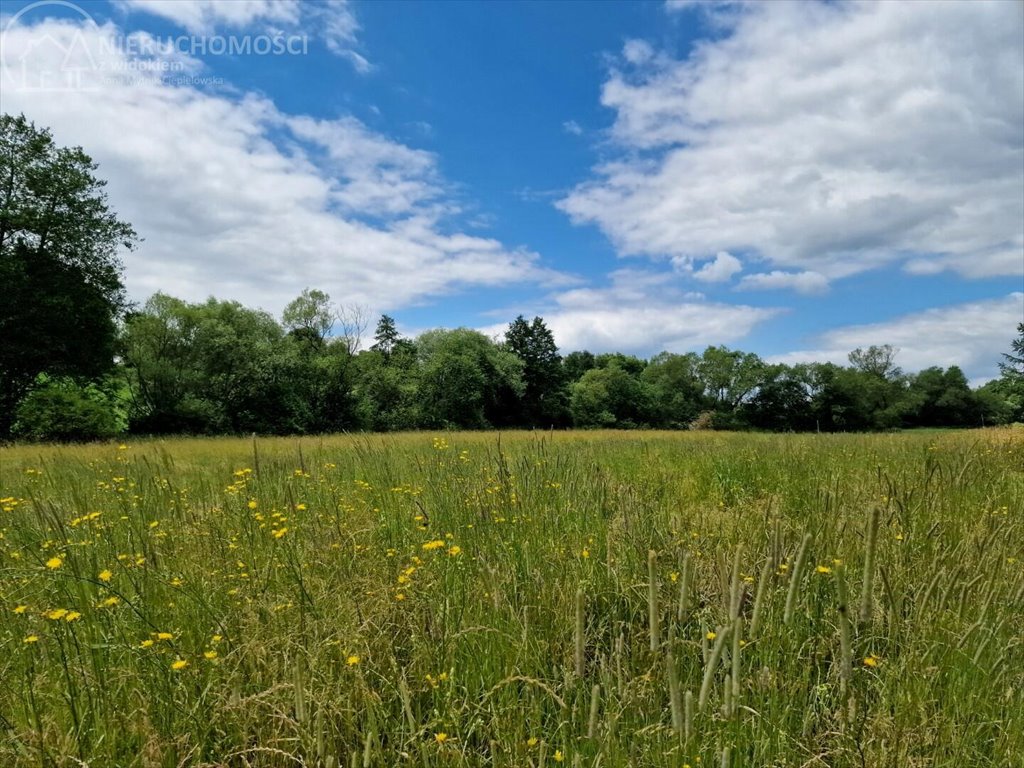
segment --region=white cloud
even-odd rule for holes
[[[352,117],[326,121],[282,112],[266,97],[225,89],[203,89],[189,85],[188,77],[205,74],[199,62],[177,53],[155,54],[150,61],[183,66],[181,72],[124,68],[139,63],[110,42],[120,31],[111,24],[100,27],[49,20],[32,27],[18,25],[5,35],[3,59],[4,109],[51,128],[59,145],[80,145],[97,161],[113,207],[146,238],[138,250],[125,256],[126,278],[131,297],[140,301],[158,289],[194,301],[213,294],[277,312],[306,285],[325,289],[338,301],[392,310],[471,286],[500,286],[527,281],[556,285],[560,276],[540,266],[537,254],[454,229],[446,215],[459,210],[438,170],[436,157],[374,132]],[[96,56],[75,89],[53,92],[18,88],[22,60],[34,74],[60,75],[67,47],[76,40]],[[47,35],[55,44],[45,49],[32,45]],[[180,75],[185,85],[170,84]]]
[[[744,337],[758,324],[778,314],[780,310],[704,301],[703,294],[683,291],[674,285],[675,276],[667,272],[656,273],[633,270],[620,270],[611,274],[611,286],[604,288],[577,288],[554,295],[548,305],[535,307],[524,314],[539,314],[544,318],[562,352],[585,349],[595,352],[618,351],[646,355],[665,350],[679,352],[702,349],[709,344],[732,343]],[[503,335],[506,325],[498,324],[481,330],[490,335]],[[524,312],[521,307],[508,314]]]
[[[969,277],[1024,274],[1024,17],[1017,3],[770,3],[738,4],[716,18],[726,26],[721,37],[698,44],[686,61],[676,61],[641,41],[629,41],[603,88],[602,103],[617,112],[611,136],[622,151],[558,204],[577,223],[597,223],[622,254],[704,259],[719,251],[752,252],[779,270],[812,271],[834,279],[906,259],[909,272],[952,270]]]
[[[567,133],[578,136],[582,135],[583,131],[582,127],[574,120],[569,120],[562,123],[563,130]]]
[[[242,28],[257,22],[296,24],[301,13],[298,0],[119,0],[116,4],[126,9],[141,11],[162,17],[175,23],[194,33],[210,33],[220,27]]]
[[[999,375],[997,364],[1015,336],[1017,323],[1024,322],[1024,292],[1015,292],[1004,297],[930,309],[878,323],[841,327],[822,334],[816,341],[814,349],[800,350],[772,357],[772,362],[833,362],[846,365],[848,353],[855,348],[889,344],[898,349],[897,363],[906,370],[915,371],[932,366],[960,366],[970,379],[980,381]]]
[[[350,61],[357,72],[364,74],[372,70],[372,64],[362,55],[355,50],[359,25],[348,0],[321,0],[317,2],[303,2],[299,0],[117,0],[117,5],[125,9],[145,12],[171,21],[195,35],[214,34],[224,29],[239,30],[255,27],[271,32],[280,30],[308,32],[323,41],[329,51]]]
[[[715,283],[729,281],[732,277],[743,269],[742,261],[725,251],[719,251],[714,258],[699,269],[693,272],[693,277],[699,281]],[[672,261],[678,267],[680,262],[678,257]]]
[[[738,288],[742,290],[767,290],[790,289],[802,294],[822,294],[827,292],[829,287],[828,279],[823,275],[815,271],[792,272],[776,271],[747,275],[740,282]]]

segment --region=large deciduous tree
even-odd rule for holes
[[[41,373],[82,378],[96,377],[113,367],[116,321],[126,305],[118,250],[135,246],[137,234],[110,209],[102,182],[95,174],[97,166],[81,148],[58,147],[48,130],[38,128],[23,116],[0,116],[0,282],[4,292],[0,312],[0,436],[8,434],[15,407]]]
[[[524,390],[522,360],[481,333],[465,327],[452,330],[432,330],[419,336],[416,345],[419,362],[419,394],[423,427],[485,428],[492,426],[507,426],[511,409]]]

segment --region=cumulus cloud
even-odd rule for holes
[[[738,288],[750,290],[768,290],[791,289],[799,293],[809,295],[827,293],[829,286],[828,279],[823,275],[815,271],[787,272],[775,270],[767,273],[758,273],[745,276],[740,282]]]
[[[725,251],[719,251],[713,259],[699,269],[693,272],[693,277],[700,281],[713,283],[726,282],[743,269],[742,261]],[[674,263],[678,265],[678,258]]]
[[[898,349],[897,363],[907,370],[914,371],[935,365],[945,367],[956,365],[962,368],[968,377],[979,383],[998,375],[997,363],[1016,335],[1017,324],[1024,321],[1024,292],[1015,292],[1004,297],[929,309],[877,323],[847,326],[828,331],[815,340],[815,348],[795,351],[773,357],[771,361],[787,363],[825,361],[846,364],[848,352],[858,347],[889,344]]]
[[[577,224],[598,224],[622,255],[707,259],[719,251],[750,252],[780,272],[815,273],[832,280],[892,262],[903,262],[911,273],[951,270],[968,277],[1024,274],[1024,17],[1017,3],[799,3],[773,2],[736,5],[718,18],[724,34],[697,45],[686,60],[676,60],[640,41],[629,41],[603,88],[602,103],[617,113],[611,135],[620,155],[596,167],[594,177],[578,186],[558,204]]]
[[[195,85],[191,78],[207,75],[199,61],[175,51],[158,50],[148,57],[135,56],[113,42],[120,32],[116,26],[50,20],[31,26],[18,24],[5,35],[3,57],[4,108],[52,129],[58,144],[83,146],[98,163],[113,207],[146,238],[139,249],[124,258],[130,295],[138,301],[159,290],[196,301],[212,293],[277,312],[308,284],[326,290],[337,300],[393,310],[468,287],[499,286],[530,281],[557,286],[560,276],[540,265],[538,254],[460,231],[450,215],[459,209],[437,167],[437,158],[376,133],[353,117],[325,120],[285,113],[263,95]],[[48,73],[45,83],[60,85],[69,50],[87,52],[75,68],[73,86],[54,90],[24,86],[22,62],[32,75]],[[30,76],[30,86],[44,81]]]
[[[238,30],[256,27],[268,31],[286,30],[307,32],[323,41],[329,51],[349,60],[358,73],[364,74],[372,69],[371,63],[355,49],[359,24],[347,0],[322,0],[318,2],[303,2],[299,0],[117,0],[116,4],[123,9],[139,11],[164,18],[182,27],[193,34],[213,34],[225,29]]]
[[[702,349],[710,344],[732,343],[744,337],[758,324],[778,314],[780,310],[706,301],[701,293],[684,291],[677,284],[677,278],[671,272],[653,272],[638,270],[619,270],[611,274],[611,284],[604,288],[582,287],[555,294],[547,305],[536,307],[527,314],[540,314],[554,334],[556,342],[563,352],[585,349],[595,352],[619,351],[645,355],[665,350],[677,352]],[[506,325],[496,325],[482,330],[491,335],[504,333]]]

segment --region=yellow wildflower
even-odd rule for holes
[[[877,667],[881,659],[873,654],[871,654],[863,659],[863,664],[868,667],[872,668]]]
[[[426,551],[430,551],[438,549],[444,547],[444,540],[432,540],[434,541],[427,542],[422,545],[422,549]]]
[[[98,574],[98,579],[103,582],[107,582],[111,581],[113,574],[109,569],[105,569]]]
[[[81,613],[77,611],[69,611],[64,617],[65,622],[71,622],[77,620],[81,617]]]
[[[63,562],[62,557],[53,557],[46,561],[46,568],[53,570],[58,569],[62,566]]]
[[[347,665],[352,666],[359,664],[361,660],[358,655],[349,655],[346,660]]]
[[[561,750],[556,750],[554,754],[554,758],[555,762],[564,762],[564,756]]]
[[[39,638],[37,635],[28,635],[23,639],[23,643],[30,644],[38,642]]]
[[[171,670],[179,671],[187,667],[189,663],[187,660],[182,659],[178,658],[171,665]]]
[[[49,611],[45,613],[46,618],[55,621],[59,620],[65,617],[68,613],[67,609],[60,608],[62,609],[54,609]]]
[[[173,634],[168,632],[159,632],[154,634],[157,640],[165,641],[166,640],[173,640]]]
[[[832,572],[832,570],[830,567],[823,565],[818,565],[816,568],[816,572],[820,574],[828,574]]]
[[[452,545],[447,552],[451,556],[457,556],[462,552],[461,548],[457,545]]]
[[[17,614],[21,614],[25,613],[27,609],[27,605],[17,605],[12,611]]]
[[[448,734],[444,732],[435,733],[434,738],[437,744],[443,744],[448,738]]]
[[[213,650],[206,650],[204,653],[204,657],[208,660],[212,660],[217,659],[218,655],[217,651]]]
[[[717,636],[716,632],[712,631],[708,631],[706,634],[706,639],[710,641],[711,641],[715,640]]]
[[[140,647],[144,648],[148,648],[154,645],[155,641],[151,639],[146,639],[141,642]]]

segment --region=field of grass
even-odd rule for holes
[[[616,432],[343,436],[329,438],[169,440],[73,447],[0,448],[0,766],[123,766],[701,766],[1021,766],[1024,740],[1024,430],[858,436]]]

